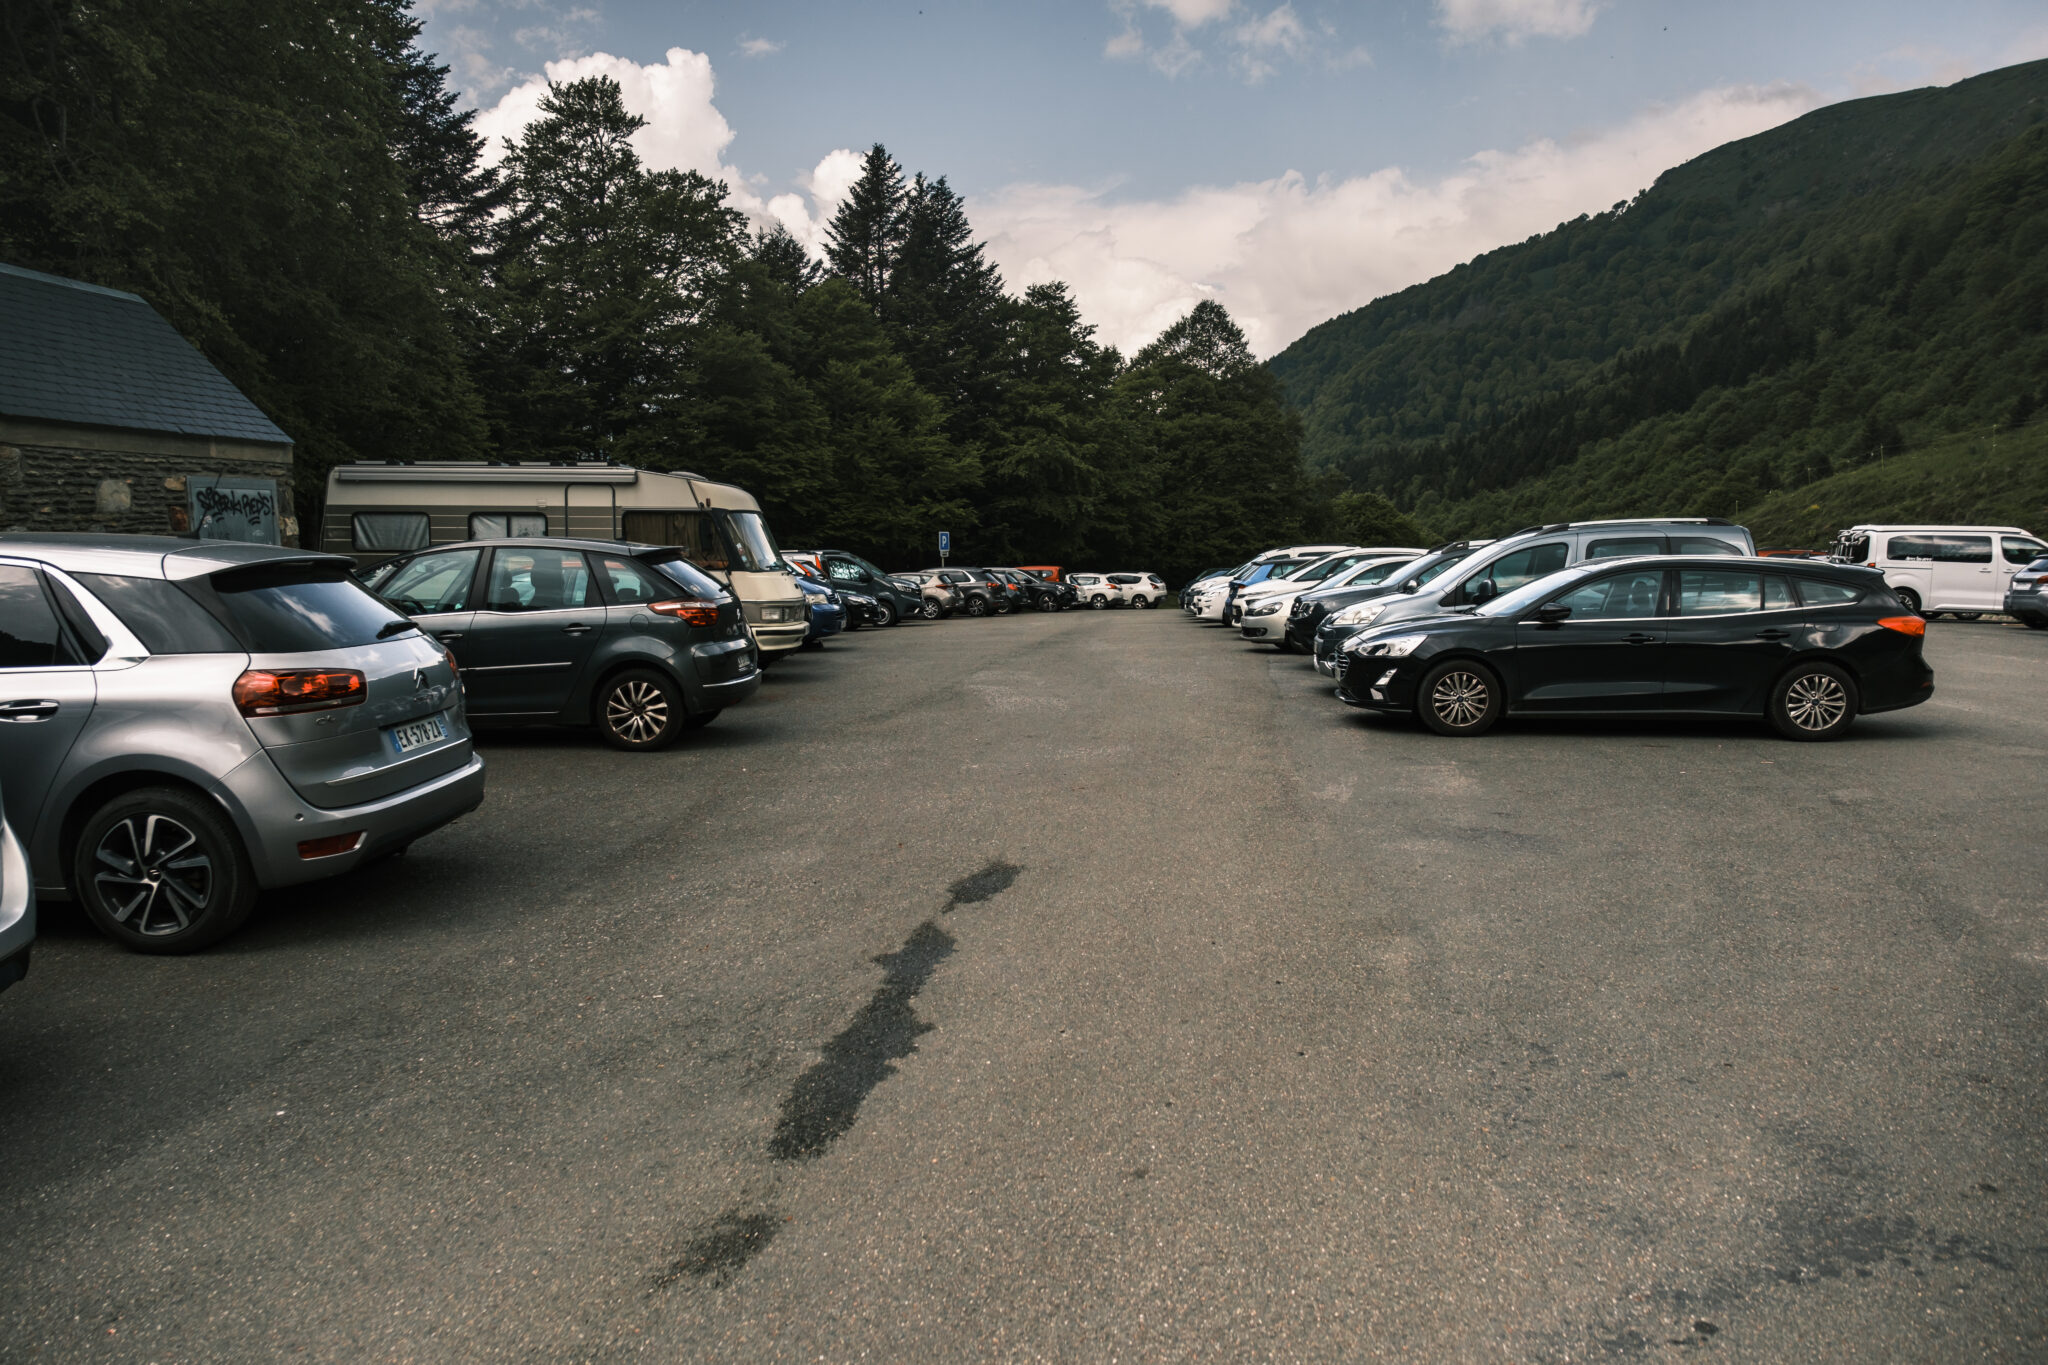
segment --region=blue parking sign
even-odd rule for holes
[[[950,532],[942,531],[938,533],[938,550],[942,555],[950,552]]]

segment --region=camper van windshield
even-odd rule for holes
[[[723,523],[735,555],[735,567],[744,571],[758,572],[789,571],[782,562],[773,537],[759,512],[735,511],[721,511],[717,514]]]

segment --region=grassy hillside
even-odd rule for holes
[[[2023,421],[2048,404],[2048,61],[2008,69],[1950,87],[1836,105],[1673,170],[1636,201],[1498,252],[1318,328],[1272,363],[1305,415],[1309,464],[1380,492],[1438,529],[1479,532],[1546,518],[1667,511],[1729,515],[1782,502],[1786,490],[1828,486],[1870,460],[1966,431]]]

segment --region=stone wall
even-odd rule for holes
[[[277,481],[282,543],[297,545],[297,526],[292,497],[292,463],[289,449],[246,445],[224,452],[220,443],[180,438],[127,437],[124,433],[108,433],[104,445],[95,445],[89,433],[64,437],[65,445],[26,440],[0,426],[0,529],[22,531],[94,531],[153,534],[184,534],[190,530],[188,478],[209,475],[273,478]],[[125,449],[108,447],[148,444],[157,449]]]

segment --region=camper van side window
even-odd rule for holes
[[[547,518],[543,513],[472,513],[468,520],[470,539],[543,537],[548,534]]]
[[[395,553],[425,548],[429,543],[429,521],[426,513],[364,513],[355,513],[352,518],[353,548],[359,551],[383,553]]]
[[[622,532],[628,541],[680,549],[688,561],[703,570],[724,570],[730,567],[730,556],[711,517],[696,511],[625,511],[623,516]]]

